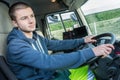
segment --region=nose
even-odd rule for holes
[[[34,19],[30,17],[29,16],[28,21],[29,23],[33,23]]]

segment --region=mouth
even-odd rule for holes
[[[27,27],[31,28],[35,28],[35,25],[30,25]]]

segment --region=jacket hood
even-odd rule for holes
[[[32,43],[30,42],[34,40],[33,39],[27,38],[21,30],[16,27],[15,26],[9,34],[7,38],[7,43],[8,45],[10,41],[17,38],[18,39],[24,40],[30,43]],[[35,31],[33,36],[36,38],[37,37],[37,33],[36,35]]]

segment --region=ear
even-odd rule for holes
[[[16,27],[18,27],[17,22],[14,20],[12,20],[13,25]]]

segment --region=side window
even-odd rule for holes
[[[80,26],[79,22],[77,18],[77,17],[74,12],[64,12],[60,13],[56,13],[47,15],[46,19],[47,17],[47,21],[48,25],[47,23],[48,28],[47,31],[48,33],[46,34],[48,34],[50,39],[53,39],[51,38],[56,39],[62,40],[63,38],[63,33],[66,32],[71,31],[74,29],[72,28],[79,27]]]
[[[85,3],[81,8],[82,11],[85,17],[86,21],[87,21],[93,35],[95,35],[108,32],[114,33],[117,39],[120,39],[120,7],[119,3],[120,5],[120,0],[116,0],[115,2],[111,0],[104,0],[104,2],[101,0],[87,0],[89,1]],[[94,3],[94,7],[93,5]]]

